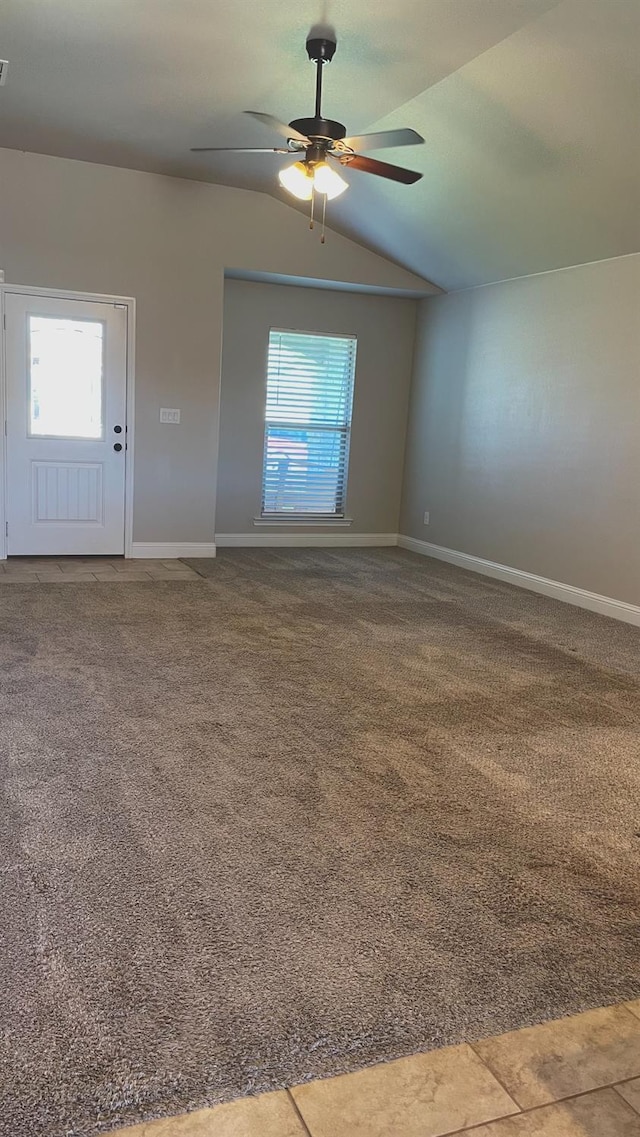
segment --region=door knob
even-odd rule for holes
[[[118,425],[115,425],[113,429],[114,429],[114,433],[119,434],[122,432],[122,426]]]
[[[115,443],[113,447],[114,451],[118,452],[122,451],[123,448],[121,443],[117,442],[118,443]]]

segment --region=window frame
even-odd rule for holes
[[[349,471],[351,435],[353,422],[358,337],[355,333],[321,332],[287,328],[270,327],[267,342],[265,374],[265,400],[263,416],[263,451],[261,471],[260,505],[259,522],[277,524],[297,523],[322,525],[330,523],[349,524],[346,513]],[[265,480],[270,428],[276,427],[285,430],[295,429],[297,424],[284,420],[267,420],[269,382],[269,359],[271,338],[272,334],[286,336],[303,336],[315,339],[352,340],[352,367],[350,379],[350,396],[348,421],[343,425],[324,423],[314,423],[310,426],[301,428],[318,433],[324,431],[333,435],[340,435],[341,440],[340,447],[341,451],[339,468],[341,473],[336,494],[336,510],[331,512],[282,510],[265,510]]]

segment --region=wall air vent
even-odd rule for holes
[[[9,61],[7,60],[0,60],[0,86],[2,86],[6,83]]]

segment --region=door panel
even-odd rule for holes
[[[35,461],[31,463],[33,496],[33,523],[56,521],[92,523],[102,525],[104,516],[102,469],[101,463],[41,462]]]
[[[116,555],[124,553],[127,310],[102,301],[84,301],[8,293],[6,299],[7,423],[7,510],[9,555]]]

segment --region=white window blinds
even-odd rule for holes
[[[262,495],[262,516],[295,516],[308,515],[338,518],[344,516],[356,349],[356,337],[292,332],[272,329],[269,338]]]

